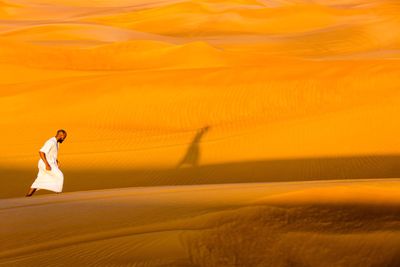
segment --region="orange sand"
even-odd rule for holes
[[[0,201],[0,266],[198,266],[380,266],[395,266],[400,260],[400,179],[391,179],[385,181],[375,180],[282,183],[270,184],[266,183],[219,185],[154,187],[148,188],[127,188],[76,192],[27,198],[11,198]]]
[[[394,0],[371,1],[363,0],[225,0],[167,0],[155,1],[133,0],[0,0],[0,199],[0,266],[190,266],[194,267],[263,266],[398,266],[400,261],[400,197],[400,137],[400,5]],[[37,175],[38,148],[60,128],[67,129],[68,137],[60,147],[59,157],[65,177],[65,191],[59,195],[38,193],[31,198],[22,198]],[[318,181],[298,182],[304,180],[345,179],[382,178],[375,180]],[[249,183],[268,181],[279,183]]]
[[[64,169],[97,168],[119,169],[171,167],[176,165],[186,152],[198,130],[208,125],[210,129],[200,140],[199,164],[210,164],[259,160],[331,156],[397,154],[400,150],[400,127],[396,120],[400,113],[399,69],[400,21],[398,14],[400,7],[393,1],[309,1],[254,1],[250,0],[212,1],[101,1],[89,2],[60,0],[44,1],[7,0],[0,3],[0,84],[1,148],[0,165],[12,168],[36,168],[39,147],[61,127],[69,132],[68,139],[61,145],[60,160]]]

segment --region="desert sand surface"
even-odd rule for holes
[[[59,157],[65,177],[65,191],[142,186],[221,183],[400,177],[399,157],[400,153],[400,127],[396,120],[400,114],[400,49],[400,7],[397,1],[343,0],[339,1],[265,0],[146,1],[140,0],[85,1],[67,0],[1,0],[0,5],[0,148],[0,178],[3,185],[0,190],[0,198],[22,196],[36,177],[39,147],[60,128],[67,129],[68,138],[60,147]]]
[[[139,187],[73,192],[56,195],[45,195],[29,198],[8,198],[0,201],[0,266],[304,266],[397,266],[400,262],[400,179],[371,180],[323,181],[241,184]]]
[[[229,267],[400,266],[400,123],[400,4],[395,0],[370,1],[366,0],[104,0],[89,1],[67,0],[0,0],[0,266],[114,266]],[[40,189],[31,199],[23,197],[36,177],[40,148],[59,129],[65,129],[69,134],[59,150],[59,158],[65,181],[62,195]]]

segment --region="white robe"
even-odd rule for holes
[[[56,137],[51,137],[53,138],[48,139],[40,150],[46,154],[46,158],[51,167],[50,171],[46,170],[45,162],[41,159],[39,159],[38,164],[38,169],[39,169],[37,177],[31,186],[31,188],[36,188],[37,190],[44,189],[56,192],[62,192],[64,178],[63,174],[59,168],[57,164],[58,148],[58,143]]]

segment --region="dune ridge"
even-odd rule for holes
[[[284,266],[300,265],[325,266],[324,262],[330,262],[332,266],[350,265],[355,266],[394,266],[398,263],[399,233],[399,179],[383,181],[382,180],[347,181],[280,183],[276,184],[266,183],[246,184],[154,187],[148,188],[132,188],[66,193],[61,196],[39,196],[33,199],[11,198],[0,202],[0,214],[8,213],[0,223],[2,234],[0,265],[9,266],[24,266],[28,261],[33,267],[45,264],[60,264],[66,266],[73,264],[123,266],[131,265],[146,266],[228,266],[234,264],[242,266],[263,266],[267,265]],[[80,250],[78,257],[68,257],[76,254]],[[319,246],[324,246],[324,251],[319,250]],[[324,190],[329,190],[330,194],[325,194]],[[309,201],[303,202],[304,196]]]

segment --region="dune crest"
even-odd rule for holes
[[[394,266],[399,260],[400,229],[399,220],[399,179],[384,180],[287,183],[273,183],[190,186],[135,188],[124,188],[108,190],[74,192],[56,196],[40,196],[32,199],[12,198],[0,201],[0,213],[7,214],[0,222],[0,265],[31,266],[56,265],[93,265],[97,264],[117,266],[135,265],[142,266],[225,266],[239,265],[246,266],[299,266],[303,265],[326,266],[327,261],[333,266],[349,265],[354,266]],[[302,202],[302,192],[322,190],[331,189],[331,194],[325,196],[327,202],[320,202],[318,194],[310,194],[307,203]],[[385,197],[394,201],[377,204],[367,194],[374,190],[385,191]],[[281,197],[274,202],[257,202],[261,197]],[[336,203],[335,193],[350,201],[344,203]],[[359,195],[358,199],[351,200],[355,195]]]
[[[341,178],[398,178],[398,169],[394,163],[400,153],[400,128],[395,122],[400,113],[399,76],[400,34],[399,5],[392,1],[345,0],[332,2],[323,0],[315,1],[288,0],[258,1],[248,0],[208,1],[133,1],[127,0],[90,2],[59,0],[9,0],[1,2],[0,35],[0,109],[2,137],[0,143],[3,152],[0,158],[1,178],[10,181],[10,188],[17,188],[35,175],[38,157],[37,151],[55,129],[64,128],[70,133],[69,138],[59,149],[64,171],[70,174],[71,190],[80,190],[75,184],[84,174],[89,177],[114,171],[138,175],[125,180],[121,178],[114,186],[202,183],[209,180],[213,172],[219,174],[218,182],[244,181],[244,173],[253,167],[257,169],[249,174],[250,181],[330,179],[336,174]],[[192,143],[199,130],[207,126],[211,128],[194,147]],[[197,163],[183,170],[175,167],[186,157]],[[277,162],[291,162],[294,166],[283,173]],[[340,173],[333,170],[334,161],[347,168]],[[95,180],[88,179],[80,188],[95,187]],[[103,188],[109,188],[111,182],[101,176]],[[20,195],[20,190],[12,193],[2,191],[1,196]],[[348,163],[342,163],[345,158],[352,158]]]

